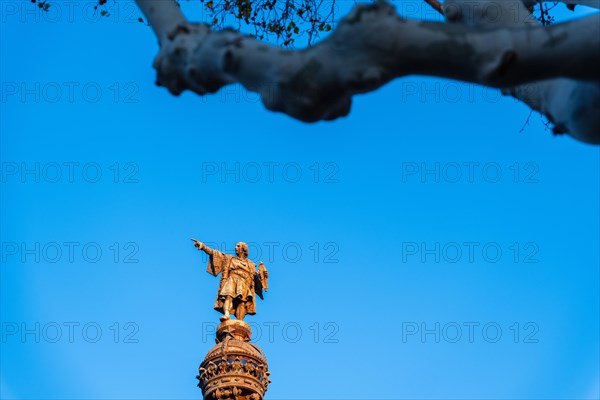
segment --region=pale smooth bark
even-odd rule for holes
[[[181,12],[178,4],[173,0],[138,0],[137,3],[141,11],[142,11],[161,44],[165,41],[166,37],[174,32],[177,26],[185,24],[187,20]]]
[[[306,122],[334,119],[349,113],[352,95],[372,91],[395,78],[413,74],[444,77],[500,88],[521,99],[523,91],[517,86],[555,78],[576,82],[582,81],[591,88],[597,87],[600,76],[600,14],[549,27],[539,27],[527,19],[516,19],[509,11],[510,2],[500,2],[503,11],[500,18],[493,18],[491,6],[472,12],[466,8],[468,1],[446,1],[444,5],[449,23],[441,23],[407,20],[397,15],[393,6],[385,2],[357,5],[328,38],[311,48],[294,51],[271,46],[232,30],[212,31],[208,25],[187,23],[173,0],[137,0],[144,12],[155,13],[153,18],[147,17],[159,37],[161,48],[154,64],[158,74],[157,82],[176,95],[188,89],[200,94],[213,93],[225,85],[238,82],[250,90],[259,92],[266,107]],[[559,129],[587,142],[600,142],[598,117],[587,115],[583,124],[566,123],[555,117],[557,110],[548,119],[560,125]],[[555,95],[583,96],[598,109],[597,90],[566,90],[566,86],[559,89],[553,84]],[[543,100],[550,92],[545,92],[529,105],[545,113],[550,112]],[[579,108],[569,114],[587,112],[589,107]]]
[[[581,81],[572,79],[558,78],[525,84],[510,88],[504,88],[503,93],[514,97],[522,101],[533,109],[544,114],[553,125],[553,133],[558,134],[569,133],[574,137],[584,142],[599,143],[600,123],[600,86],[598,81]],[[537,26],[537,21],[529,15],[524,5],[514,2],[507,1],[500,3],[495,0],[479,0],[476,4],[469,0],[447,0],[444,5],[453,11],[451,17],[446,16],[450,23],[457,23],[478,28]],[[487,5],[499,5],[504,7],[500,13]],[[527,15],[527,18],[514,18],[509,16]]]

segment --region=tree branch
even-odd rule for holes
[[[553,133],[558,134],[567,133],[581,141],[594,144],[600,144],[600,116],[598,112],[600,104],[600,85],[594,83],[577,81],[569,79],[554,79],[515,87],[503,90],[504,94],[510,95],[522,101],[533,109],[542,113],[554,124]]]
[[[160,43],[163,43],[168,35],[175,31],[179,25],[183,25],[187,20],[180,10],[179,6],[175,0],[136,0],[136,2],[154,31]]]
[[[230,29],[214,32],[208,25],[186,23],[182,16],[169,9],[170,19],[156,5],[174,2],[162,0],[137,0],[140,4],[148,3],[143,12],[159,13],[151,23],[161,39],[161,49],[154,63],[157,73],[157,84],[167,87],[175,95],[189,89],[201,95],[215,92],[225,85],[238,82],[250,90],[259,92],[266,107],[270,110],[283,112],[297,119],[308,122],[333,119],[349,114],[352,95],[373,91],[394,78],[414,74],[444,77],[512,90],[515,96],[520,97],[516,86],[553,78],[566,78],[597,83],[600,79],[600,14],[562,24],[545,27],[536,26],[527,15],[526,22],[503,21],[494,25],[482,20],[480,16],[470,21],[464,18],[464,7],[449,13],[450,8],[445,8],[447,18],[454,23],[445,24],[403,19],[396,14],[394,7],[385,2],[357,5],[328,38],[313,47],[298,51],[287,50],[265,44]],[[568,131],[575,136],[599,135],[600,131],[575,133]],[[443,7],[449,6],[453,1],[447,0]]]
[[[514,97],[522,101],[533,109],[543,113],[554,126],[552,131],[556,134],[568,133],[579,140],[590,143],[600,143],[600,116],[598,112],[600,105],[600,83],[579,81],[571,79],[558,78],[540,81],[504,89],[503,93]],[[499,19],[497,10],[491,11],[495,0],[481,0],[477,5],[478,9],[473,9],[473,3],[469,0],[447,0],[444,5],[454,12],[446,12],[447,19],[452,23],[457,23],[474,27],[488,28],[502,26],[507,27],[538,26],[537,21],[529,13],[523,4],[508,0],[501,4],[502,8]],[[515,18],[510,15],[526,15],[526,18]]]
[[[434,10],[438,11],[441,15],[444,15],[443,5],[437,0],[424,0],[427,4],[431,6]]]
[[[600,9],[600,0],[522,0],[525,7],[531,7],[538,3],[551,2],[561,2],[570,5],[581,5],[590,7]]]
[[[386,3],[357,6],[330,37],[313,47],[302,51],[290,51],[267,45],[231,30],[213,32],[207,25],[187,25],[179,31],[174,40],[166,42],[155,62],[160,82],[176,95],[187,89],[203,94],[216,91],[228,83],[239,82],[251,90],[273,90],[271,97],[265,100],[267,107],[285,112],[302,120],[309,121],[340,116],[334,109],[349,107],[351,95],[374,90],[393,78],[412,74],[431,75],[501,87],[509,87],[538,80],[559,77],[589,80],[599,80],[600,52],[592,50],[600,47],[600,15],[595,15],[579,20],[546,28],[538,27],[506,28],[483,30],[464,26],[401,19],[396,15],[392,6]]]

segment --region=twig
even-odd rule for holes
[[[443,6],[438,0],[423,0],[442,15],[444,15]]]

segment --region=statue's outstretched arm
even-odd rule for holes
[[[205,245],[204,243],[197,240],[193,238],[189,238],[194,242],[194,246],[199,250],[200,250],[204,251],[206,254],[210,255],[213,255],[215,250],[212,249]]]

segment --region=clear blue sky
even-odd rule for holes
[[[2,244],[1,287],[0,398],[11,399],[200,399],[195,377],[199,364],[214,342],[211,333],[220,315],[211,309],[219,280],[205,273],[206,259],[191,246],[190,235],[229,252],[239,240],[251,243],[251,259],[264,261],[270,272],[270,290],[258,305],[258,315],[247,317],[269,361],[273,382],[266,396],[271,399],[594,399],[599,397],[599,149],[565,137],[553,137],[536,113],[521,133],[529,113],[527,107],[492,90],[453,81],[407,77],[354,100],[351,116],[334,122],[307,125],[266,111],[254,95],[234,86],[206,99],[187,93],[177,98],[155,85],[152,61],[158,46],[149,28],[134,22],[138,15],[130,2],[119,2],[109,18],[98,21],[83,0],[48,18],[26,12],[29,2],[1,1],[1,8],[1,240]]]

